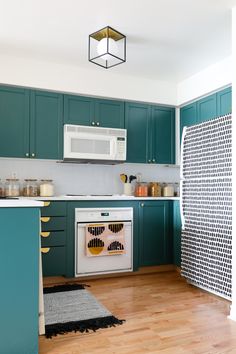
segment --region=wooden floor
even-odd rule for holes
[[[228,319],[230,302],[198,289],[186,283],[176,271],[163,273],[86,281],[91,286],[90,290],[117,318],[126,319],[125,324],[114,328],[102,329],[94,333],[83,334],[75,333],[58,336],[52,339],[39,338],[39,354],[145,354],[152,354],[156,353],[165,354],[224,354],[236,354],[236,323]]]

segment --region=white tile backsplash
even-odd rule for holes
[[[0,178],[4,180],[15,175],[22,181],[26,178],[49,179],[53,179],[55,187],[55,195],[72,194],[122,194],[123,190],[123,186],[119,176],[122,172],[128,175],[141,173],[142,177],[142,181],[151,182],[149,181],[170,182],[179,182],[179,169],[176,165],[167,167],[162,165],[134,164],[105,165],[87,164],[63,163],[50,160],[16,159],[11,158],[0,158]]]

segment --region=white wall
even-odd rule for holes
[[[23,58],[10,57],[2,55],[0,57],[0,83],[5,84],[15,85],[73,93],[77,94],[90,95],[112,98],[141,101],[154,103],[158,103],[172,105],[176,105],[177,97],[176,85],[171,83],[135,77],[131,76],[114,74],[111,69],[107,70],[98,67],[92,64],[90,70],[77,66],[60,65],[50,62],[46,62]]]
[[[187,79],[177,84],[177,104],[182,105],[192,100],[193,100],[229,85],[232,83],[232,76],[233,60],[231,56],[221,61],[214,64],[199,72]]]
[[[179,182],[179,167],[167,167],[159,165],[137,164],[123,164],[110,166],[108,165],[102,165],[59,163],[55,161],[45,160],[2,158],[0,160],[0,179],[4,180],[15,175],[22,181],[26,178],[47,179],[53,179],[55,186],[55,195],[74,194],[122,194],[123,190],[123,185],[118,176],[122,173],[130,175],[140,173],[142,174],[142,181]]]

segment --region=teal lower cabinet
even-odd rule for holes
[[[42,260],[43,276],[62,276],[66,275],[66,258],[67,236],[67,203],[62,201],[44,201],[45,206],[42,208],[41,215],[41,246]]]
[[[173,261],[174,265],[178,266],[179,268],[181,265],[181,226],[180,207],[180,202],[178,201],[174,201],[173,204]]]
[[[39,224],[40,212],[39,208],[0,208],[1,237],[0,260],[1,264],[0,268],[1,288],[0,315],[0,354],[38,354],[38,305],[39,301],[38,294],[39,290],[38,286],[39,282]]]
[[[139,203],[139,266],[152,266],[159,265],[168,264],[172,263],[172,229],[171,224],[172,214],[172,210],[171,208],[172,202],[166,201],[143,201]]]

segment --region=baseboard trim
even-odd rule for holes
[[[104,275],[96,275],[84,277],[79,277],[67,278],[62,276],[44,277],[43,279],[43,283],[44,287],[47,286],[57,285],[62,284],[77,282],[81,282],[85,283],[87,279],[88,280],[97,279],[111,278],[128,276],[132,276],[148,274],[163,272],[175,271],[176,270],[176,266],[171,264],[169,265],[163,265],[157,266],[143,267],[139,268],[139,270],[134,272],[120,273],[102,274]]]

